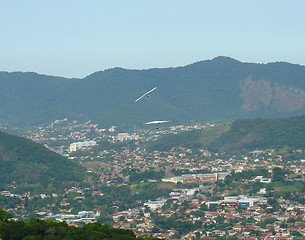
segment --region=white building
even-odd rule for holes
[[[215,201],[210,201],[206,202],[206,204],[209,208],[212,205],[225,205],[238,206],[251,207],[256,205],[261,202],[263,202],[263,199],[261,198],[252,197],[248,197],[241,195],[239,196],[230,196],[224,197],[224,199],[223,200]]]
[[[119,133],[117,137],[118,140],[120,141],[124,141],[132,139],[130,135],[127,133]]]
[[[229,172],[218,172],[213,173],[197,174],[187,174],[179,176],[176,176],[168,178],[163,178],[162,181],[164,182],[168,182],[179,183],[177,182],[186,183],[191,183],[193,180],[194,184],[195,182],[199,183],[208,182],[215,182],[219,180],[224,180],[227,175],[231,175],[230,174]]]
[[[159,208],[160,208],[165,204],[166,200],[158,200],[156,201],[149,201],[145,203],[144,202],[144,206],[146,206],[150,208],[150,209],[154,211]]]
[[[131,134],[125,133],[119,133],[116,138],[117,140],[121,141],[134,140],[138,140],[139,138],[139,136],[135,134],[129,135]]]
[[[77,151],[79,149],[85,149],[90,147],[95,146],[97,145],[96,141],[86,141],[82,142],[79,142],[71,143],[69,149],[70,152]]]

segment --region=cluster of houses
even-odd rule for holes
[[[205,149],[201,149],[197,155],[192,155],[192,149],[184,148],[174,148],[167,151],[157,151],[149,152],[144,149],[126,149],[119,150],[104,150],[96,155],[82,156],[81,160],[100,162],[96,169],[90,166],[90,171],[100,174],[100,184],[108,183],[117,186],[128,183],[129,169],[142,172],[151,170],[169,172],[176,170],[185,170],[193,174],[163,178],[163,182],[207,185],[198,188],[182,189],[175,189],[167,196],[155,200],[145,201],[141,207],[113,213],[112,218],[115,223],[114,227],[130,228],[140,235],[147,234],[168,239],[174,239],[178,232],[174,229],[157,229],[152,215],[168,218],[178,215],[179,221],[192,223],[201,222],[204,228],[193,230],[178,239],[193,239],[200,235],[201,239],[211,239],[217,236],[237,236],[242,239],[259,239],[252,233],[260,231],[262,239],[291,239],[297,234],[305,236],[304,220],[305,205],[284,199],[276,199],[285,210],[269,213],[270,207],[264,197],[231,196],[221,193],[218,201],[211,201],[209,197],[213,187],[218,180],[223,180],[231,171],[238,172],[259,168],[263,168],[271,172],[274,167],[283,167],[283,160],[281,155],[275,155],[272,149],[265,151],[252,151],[246,156],[233,156],[228,159],[222,159],[221,154],[212,153]],[[106,130],[97,128],[97,125],[88,123],[80,124],[75,122],[63,125],[67,120],[60,122],[55,122],[50,126],[29,132],[27,136],[38,142],[46,143],[51,140],[59,140],[66,141],[67,145],[57,147],[68,148],[71,142],[70,148],[71,152],[94,146],[98,141],[98,136],[105,134]],[[99,215],[95,208],[94,211],[80,212],[76,214],[63,213],[59,214],[52,214],[44,212],[36,213],[41,218],[51,218],[77,225],[96,221]],[[300,180],[304,179],[305,169],[305,159],[296,159],[287,163],[284,167],[292,172],[286,179],[290,181]],[[108,130],[113,135],[109,138],[112,142],[130,140],[132,136],[124,133],[115,135],[115,127]],[[224,219],[224,223],[235,222],[231,228],[226,230],[217,229],[219,215]],[[270,183],[272,179],[258,176],[253,180],[263,183]],[[1,195],[8,197],[17,196],[8,191],[2,191]],[[208,207],[203,216],[198,215],[203,205]],[[179,131],[183,128],[172,127],[166,133]],[[64,209],[69,203],[67,199],[59,205]],[[258,193],[266,194],[266,188],[262,188]],[[98,197],[102,196],[103,192],[93,192]],[[48,136],[48,132],[57,136],[52,139]],[[205,227],[215,226],[212,230],[206,231]],[[261,223],[269,222],[267,226],[261,227]],[[116,182],[119,176],[124,182]],[[242,211],[238,211],[238,206],[243,206]],[[22,197],[29,199],[32,197],[23,195]],[[210,173],[200,174],[203,170]],[[301,154],[305,150],[298,150]],[[97,136],[92,136],[93,132]],[[93,139],[93,143],[88,143]],[[212,156],[213,160],[208,159]],[[42,193],[41,198],[45,197]]]
[[[147,201],[144,206],[115,213],[112,216],[115,223],[114,227],[132,229],[138,235],[147,234],[151,236],[167,239],[180,239],[189,240],[198,238],[201,239],[215,239],[215,237],[236,237],[239,239],[251,239],[255,240],[264,239],[268,240],[275,239],[292,239],[296,236],[305,236],[305,229],[304,231],[305,220],[304,216],[305,206],[293,204],[290,205],[285,212],[279,212],[269,213],[262,206],[267,205],[267,198],[261,197],[249,197],[241,195],[237,196],[225,196],[222,200],[214,201],[204,200],[205,197],[198,192],[198,188],[192,189],[184,189],[180,192],[171,192],[168,198],[161,198],[154,201]],[[186,234],[178,235],[178,231],[173,228],[164,229],[160,229],[160,226],[156,226],[155,221],[158,218],[175,218],[179,222],[188,222],[193,224],[200,223],[202,227],[194,227],[194,229]],[[227,229],[219,229],[220,224],[227,224]],[[288,201],[280,201],[281,204]],[[155,233],[155,229],[160,230]],[[238,209],[239,205],[243,207]],[[208,208],[201,208],[205,206]]]

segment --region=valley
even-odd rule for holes
[[[115,227],[132,229],[139,236],[143,234],[168,239],[177,239],[200,236],[220,237],[230,235],[241,237],[246,233],[250,236],[293,234],[303,234],[302,228],[305,191],[303,185],[305,169],[305,156],[304,145],[295,149],[288,145],[248,150],[233,153],[220,151],[212,151],[202,145],[194,144],[183,146],[180,141],[169,141],[172,145],[168,148],[159,148],[161,142],[169,138],[184,139],[184,144],[197,141],[199,133],[211,132],[222,125],[207,123],[203,124],[168,126],[157,129],[153,128],[135,129],[131,132],[120,133],[115,126],[108,128],[100,128],[93,121],[81,122],[65,118],[48,124],[25,130],[13,129],[25,137],[31,139],[64,156],[74,163],[83,166],[87,176],[83,182],[71,183],[64,189],[55,187],[39,190],[25,191],[24,186],[14,183],[3,185],[0,198],[1,206],[19,218],[38,217],[44,219],[52,218],[80,226],[92,222],[105,223]],[[302,128],[303,121],[293,118],[269,119],[274,122],[276,121]],[[71,151],[71,143],[95,141],[96,145]],[[248,132],[248,126],[253,130],[253,122],[261,120],[249,119],[242,124],[244,132]],[[219,134],[219,139],[228,134],[227,130]],[[297,230],[293,233],[289,231],[292,227]],[[200,143],[208,143],[200,137]],[[186,139],[184,134],[190,134]],[[283,135],[288,136],[284,130]]]

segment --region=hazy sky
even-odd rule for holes
[[[74,0],[0,0],[0,71],[32,71],[44,74],[71,77],[83,77],[97,71],[115,67],[122,67],[132,69],[143,69],[157,67],[173,67],[185,65],[202,60],[211,59],[217,56],[229,56],[241,61],[264,63],[276,61],[283,61],[305,65],[305,0],[299,0],[176,0],[90,0],[86,1]]]

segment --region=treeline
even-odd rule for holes
[[[0,209],[0,239],[7,240],[5,239],[24,240],[37,240],[46,239],[53,240],[75,240],[73,239],[81,240],[85,239],[90,240],[97,240],[101,239],[114,240],[125,240],[142,239],[151,240],[158,239],[151,237],[145,236],[141,237],[137,237],[133,231],[126,229],[120,229],[114,228],[98,223],[87,224],[82,227],[78,227],[70,226],[65,222],[58,222],[52,219],[48,220],[42,220],[34,218],[28,222],[9,220],[12,216]]]
[[[191,148],[194,150],[200,148],[205,148],[211,151],[216,152],[241,153],[259,149],[275,148],[280,149],[284,148],[289,149],[305,149],[305,115],[300,116],[284,118],[261,118],[237,120],[219,125],[209,129],[199,130],[195,130],[178,134],[170,135],[165,136],[147,146],[147,150],[152,150],[167,151],[174,147],[180,147]]]
[[[238,120],[231,122],[230,130],[224,133],[209,144],[206,147],[212,151],[229,151],[233,152],[248,151],[259,149],[274,148],[279,149],[283,148],[298,149],[303,149],[305,146],[305,115],[293,117],[272,119],[262,118]]]

